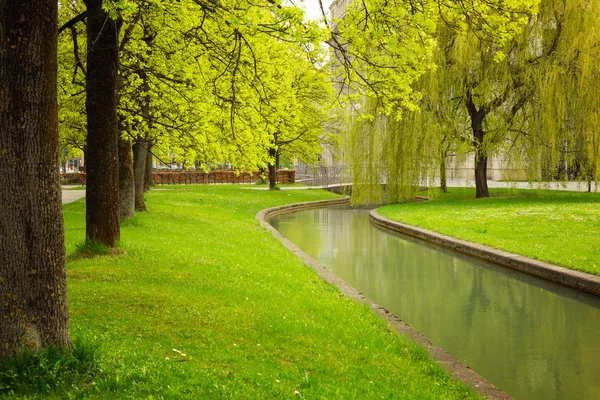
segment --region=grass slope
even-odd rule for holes
[[[121,254],[84,258],[76,248],[85,236],[85,206],[83,200],[65,207],[66,236],[68,253],[69,301],[73,335],[90,337],[101,345],[100,370],[90,381],[50,392],[57,397],[144,398],[246,398],[251,399],[292,398],[354,399],[379,398],[425,399],[474,398],[472,390],[454,381],[428,358],[424,350],[392,332],[366,306],[347,299],[307,268],[253,219],[259,210],[275,205],[337,197],[324,191],[257,191],[231,186],[206,186],[195,188],[189,186],[173,190],[153,190],[147,196],[148,212],[137,215],[122,225]],[[28,397],[48,396],[29,392]]]
[[[486,245],[574,269],[598,275],[600,274],[600,193],[589,193],[536,190],[490,189],[491,197],[486,199],[474,199],[473,189],[463,188],[450,188],[448,194],[440,194],[438,198],[425,203],[411,203],[390,205],[381,208],[377,211],[385,217],[462,239]]]

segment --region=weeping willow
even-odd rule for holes
[[[354,201],[358,203],[395,202],[410,198],[421,185],[443,178],[446,158],[450,155],[474,154],[477,198],[489,196],[487,185],[488,158],[495,156],[500,159],[505,172],[503,179],[527,179],[531,181],[566,180],[579,180],[598,183],[600,173],[600,2],[596,0],[542,0],[539,9],[529,12],[527,20],[520,17],[520,29],[513,29],[511,39],[497,41],[468,26],[459,29],[442,21],[438,21],[430,65],[411,85],[415,107],[400,107],[393,112],[381,105],[381,99],[365,94],[360,113],[353,113],[346,138],[346,161],[351,165]]]
[[[531,99],[528,110],[533,115],[528,121],[527,134],[520,137],[525,161],[533,170],[541,172],[540,180],[580,180],[597,183],[600,177],[600,62],[600,2],[593,0],[555,0],[544,2],[539,17],[531,31],[543,45],[553,47],[552,54],[541,61],[531,75],[535,95]]]
[[[440,137],[427,128],[428,124],[424,119],[424,114],[420,112],[406,112],[401,120],[383,112],[376,100],[370,99],[365,102],[364,115],[351,117],[345,140],[345,164],[350,165],[353,184],[352,201],[356,204],[380,204],[390,202],[399,202],[410,198],[435,175],[437,158],[435,152],[435,143]]]

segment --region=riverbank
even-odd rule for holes
[[[570,192],[543,190],[490,189],[491,197],[486,199],[473,199],[473,190],[462,188],[449,188],[448,194],[441,193],[429,202],[397,204],[385,206],[378,209],[378,213],[387,218],[457,238],[480,244],[591,274],[600,275],[600,193]]]
[[[254,219],[257,211],[279,205],[339,197],[325,191],[252,191],[232,186],[187,188],[150,192],[147,196],[148,212],[137,215],[122,225],[121,253],[88,258],[77,250],[85,235],[85,205],[83,200],[64,207],[68,256],[69,302],[73,336],[86,336],[101,346],[100,368],[92,379],[54,392],[55,397],[84,396],[145,398],[151,396],[159,398],[410,398],[429,399],[476,398],[472,390],[453,380],[427,356],[425,351],[408,340],[390,331],[386,324],[365,305],[348,299],[322,280],[284,247]]]

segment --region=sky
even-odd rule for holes
[[[305,9],[306,13],[306,19],[320,19],[322,16],[320,8],[319,1],[317,0],[288,0],[294,4],[299,5]],[[329,14],[329,6],[332,0],[322,0],[325,11]]]

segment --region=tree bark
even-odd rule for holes
[[[57,2],[53,0],[0,0],[0,283],[0,362],[25,349],[36,351],[44,347],[55,346],[62,348],[70,346],[66,277],[66,259],[61,199],[57,161],[59,157],[58,140],[57,77]]]
[[[273,158],[273,161],[269,162],[268,166],[269,186],[270,190],[274,189],[277,184],[276,165],[276,149],[272,148],[270,149],[269,150],[269,156]]]
[[[475,174],[476,198],[483,198],[490,197],[487,182],[487,163],[488,159],[486,150],[484,146],[484,141],[485,133],[483,130],[483,120],[486,114],[481,109],[472,119],[472,126],[475,149]]]
[[[476,167],[475,172],[476,194],[476,198],[483,198],[490,197],[489,191],[487,183],[487,164],[488,158],[484,151],[476,150]]]
[[[146,192],[150,190],[151,185],[153,185],[153,180],[152,157],[152,152],[151,152],[153,145],[152,141],[149,137],[147,140],[147,149],[146,164],[144,184],[144,191]]]
[[[440,177],[440,188],[441,192],[446,193],[447,193],[447,189],[446,168],[446,153],[442,150],[440,157],[440,165],[439,169]]]
[[[481,198],[490,197],[487,182],[487,151],[484,144],[485,132],[483,129],[483,122],[487,114],[486,108],[484,107],[477,109],[473,100],[472,93],[468,90],[466,94],[466,105],[471,121],[471,126],[473,137],[473,145],[475,149],[475,172],[476,198]]]
[[[134,186],[134,177],[131,142],[127,139],[119,138],[119,183],[120,205],[120,219],[124,220],[134,215],[135,211],[134,204],[135,195]]]
[[[87,54],[86,103],[88,132],[87,149],[86,228],[86,239],[99,242],[107,246],[114,246],[120,236],[119,211],[119,183],[117,109],[118,43],[118,30],[117,25],[102,8],[102,0],[85,0],[87,7],[87,36],[88,50]]]
[[[135,209],[138,211],[146,211],[146,207],[144,197],[144,192],[145,188],[144,184],[146,177],[146,169],[148,140],[138,137],[133,146],[134,169],[135,189]]]

